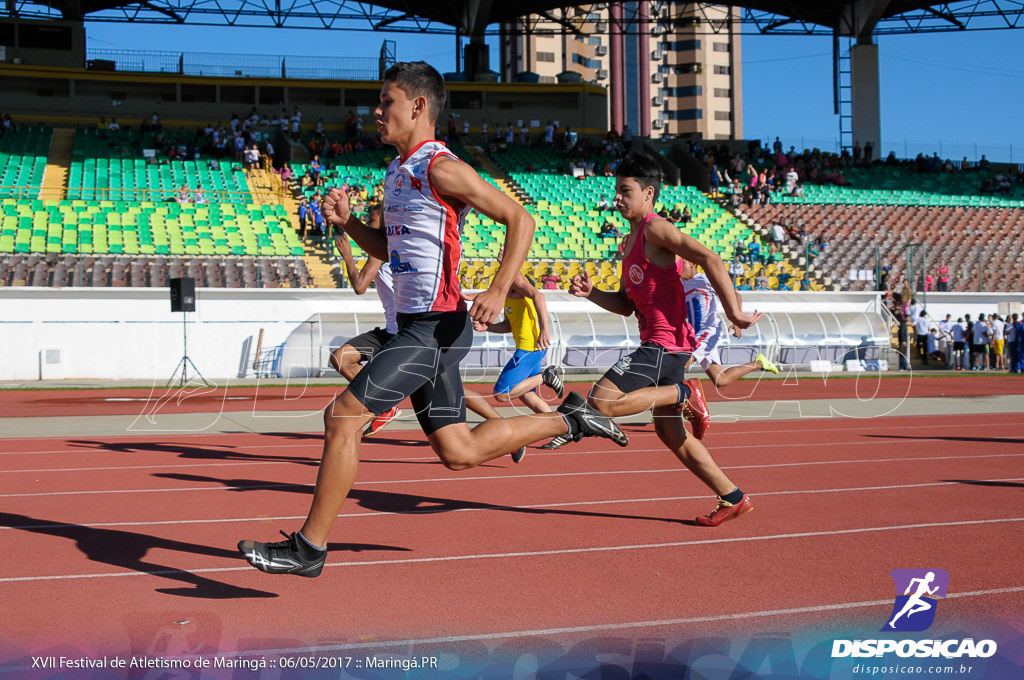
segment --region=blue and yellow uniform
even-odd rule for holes
[[[505,316],[516,346],[515,353],[503,369],[494,388],[495,394],[508,394],[519,384],[530,377],[541,374],[541,368],[547,349],[537,349],[540,332],[538,314],[532,299],[525,297],[521,298],[505,298]]]

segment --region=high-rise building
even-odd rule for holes
[[[531,15],[502,25],[500,43],[501,77],[506,82],[534,79],[544,82],[591,81],[608,89],[609,122],[617,131],[627,124],[632,132],[655,138],[666,136],[707,139],[742,139],[742,99],[741,56],[738,11],[727,7],[697,3],[625,2],[609,4],[597,4],[556,10],[545,15]]]

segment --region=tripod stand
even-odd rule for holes
[[[183,355],[167,383],[166,386],[170,385],[180,370],[181,374],[180,385],[183,388],[188,381],[187,375],[188,367],[191,366],[195,373],[202,381],[204,385],[209,386],[208,382],[202,375],[188,355],[187,348],[187,313],[183,311]]]

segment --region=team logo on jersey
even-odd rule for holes
[[[401,194],[404,186],[404,180],[405,178],[403,174],[399,173],[396,179],[395,179],[393,187],[391,191],[392,195],[396,197]]]
[[[393,274],[402,274],[415,272],[417,271],[410,263],[402,261],[397,250],[393,250],[390,254],[390,267]]]
[[[880,631],[900,631],[909,632],[924,631],[932,625],[936,613],[937,597],[946,597],[949,580],[949,574],[943,569],[895,569],[890,572],[897,593],[892,611],[886,625]]]
[[[410,229],[404,225],[388,225],[386,228],[386,236],[390,237],[400,235],[407,235],[411,233]]]
[[[632,264],[629,269],[629,277],[631,281],[634,285],[639,285],[644,279],[644,272],[642,268],[636,264]]]

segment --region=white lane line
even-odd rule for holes
[[[588,477],[592,476],[687,473],[687,469],[681,466],[668,469],[592,471],[557,473],[480,475],[475,476],[457,475],[449,477],[359,481],[357,487],[370,486],[416,484],[426,483],[471,482],[497,480],[541,479],[565,477]],[[953,456],[906,457],[882,459],[853,459],[833,461],[804,461],[800,462],[721,466],[723,470],[736,470],[745,469],[766,470],[778,468],[857,464],[896,463],[916,463],[922,461],[933,461],[952,460],[970,462],[985,458],[1024,458],[1024,453],[969,455],[961,454]],[[300,487],[311,488],[313,483],[269,483],[246,486],[179,487],[150,489],[79,490],[56,492],[43,492],[16,494],[0,494],[0,498],[14,498],[106,494],[134,494],[180,492],[231,491]]]
[[[883,532],[957,527],[1024,522],[1024,517],[925,523],[905,525],[883,526],[745,537],[735,537],[646,544],[639,544],[498,553],[472,554],[400,559],[344,562],[328,562],[325,567],[354,567],[402,565],[550,556],[650,550],[686,547],[800,539]],[[184,571],[195,574],[221,573],[251,571],[253,567],[247,566],[191,569],[165,569],[161,570],[39,576],[9,577],[0,578],[0,583],[74,580],[81,579],[134,577],[138,576],[178,574]]]
[[[164,464],[117,466],[97,466],[73,468],[45,468],[0,470],[0,475],[18,473],[35,474],[96,471],[176,469],[180,468],[211,467],[217,468],[250,465],[292,465],[296,464],[319,465],[319,458],[268,460],[255,459],[250,461],[232,460],[229,453],[225,460],[210,459],[192,463],[177,462]],[[817,447],[831,449],[839,446],[872,447],[888,443],[904,443],[900,440],[877,440],[873,441],[833,441],[825,443],[772,443],[771,448],[784,448],[791,449]],[[438,462],[437,455],[400,458],[361,458],[362,463]],[[590,456],[609,453],[622,453],[622,448],[611,450],[588,450],[538,454],[550,459],[556,457],[585,455]],[[715,453],[732,450],[763,451],[764,445],[718,446],[713,449]],[[629,448],[627,455],[665,453],[665,448]],[[975,457],[968,451],[960,451],[957,456],[950,456],[938,459]],[[790,465],[828,464],[832,461],[791,462]],[[938,438],[923,439],[914,440],[918,443],[944,441]],[[928,460],[928,458],[918,458],[904,457],[899,460]],[[1019,440],[1014,437],[1004,437],[1010,444]],[[887,462],[894,459],[874,459],[880,462]]]
[[[524,505],[507,505],[468,501],[462,501],[475,507],[448,509],[439,506],[403,511],[377,511],[346,513],[339,515],[339,519],[383,517],[387,516],[492,511],[522,511],[582,507],[597,507],[628,504],[664,503],[707,499],[707,494],[699,495],[618,499],[590,500]],[[0,526],[0,531],[13,530],[37,530],[67,527],[78,527],[94,529],[128,527],[183,526],[234,523],[260,523],[304,520],[305,515],[270,517],[266,516],[230,518],[118,522],[80,524],[61,523],[14,526]],[[928,487],[957,486],[960,482],[933,482],[929,483],[857,487],[829,489],[781,490],[774,491],[756,490],[750,493],[756,497],[872,491],[886,491]],[[976,480],[980,485],[1004,482],[1024,482],[1024,477]],[[679,520],[667,516],[663,521],[671,523]]]
[[[963,424],[941,423],[918,425],[887,424],[881,419],[875,419],[866,424],[855,427],[815,428],[802,427],[788,429],[717,431],[715,437],[747,437],[757,435],[768,435],[777,436],[794,433],[802,437],[808,433],[875,433],[886,430],[896,430],[900,431],[949,429],[963,431]],[[261,437],[276,434],[246,431],[231,433],[171,433],[158,435],[157,444],[172,445],[179,439],[246,436]],[[307,446],[318,450],[322,448],[322,440],[310,441],[291,441],[270,445],[242,445],[210,444],[208,448],[235,448],[246,451],[258,450],[299,449]],[[101,447],[76,447],[71,448],[33,451],[0,451],[0,456],[74,453],[79,452],[91,452],[124,454],[120,451],[108,451]],[[79,436],[55,437],[68,440],[82,439],[101,440],[135,437],[145,444],[153,443],[153,439],[137,434],[105,434],[87,437]],[[0,447],[6,442],[35,441],[54,437],[0,438]],[[418,439],[420,431],[413,428],[412,434],[404,439],[419,441],[423,446],[427,446],[427,441]],[[322,436],[322,432],[290,432],[286,434]],[[1011,442],[1020,438],[1013,436],[985,437],[989,439],[1004,439]],[[395,430],[387,433],[400,438],[406,430]],[[876,444],[897,441],[902,439],[875,439]],[[736,448],[751,448],[748,446],[715,447],[714,450]],[[971,418],[981,415],[999,416],[1012,414],[995,413],[991,414],[972,414]],[[650,423],[630,423],[623,420],[622,424],[633,426],[642,426]],[[940,437],[918,439],[914,441],[941,441]],[[918,419],[931,417],[948,419],[948,416],[917,416]],[[579,452],[561,450],[558,455],[574,454]],[[622,450],[617,448],[598,451],[607,453]],[[798,445],[781,442],[772,446]],[[652,430],[639,435],[655,435]],[[831,441],[818,444],[833,445]],[[125,442],[123,446],[130,446],[132,442]],[[419,460],[423,458],[410,458],[405,460]],[[168,451],[163,453],[179,454]]]
[[[883,600],[835,603],[813,606],[671,619],[598,624],[590,625],[489,633],[391,641],[375,641],[371,643],[353,643],[337,645],[267,650],[251,650],[236,652],[240,656],[266,655],[271,656],[337,652],[349,650],[382,649],[435,645],[484,640],[501,640],[571,634],[592,633],[604,631],[627,630],[706,623],[829,612],[872,607],[892,607],[893,599]],[[1024,585],[956,593],[948,593],[944,599],[969,598],[1024,592]]]

